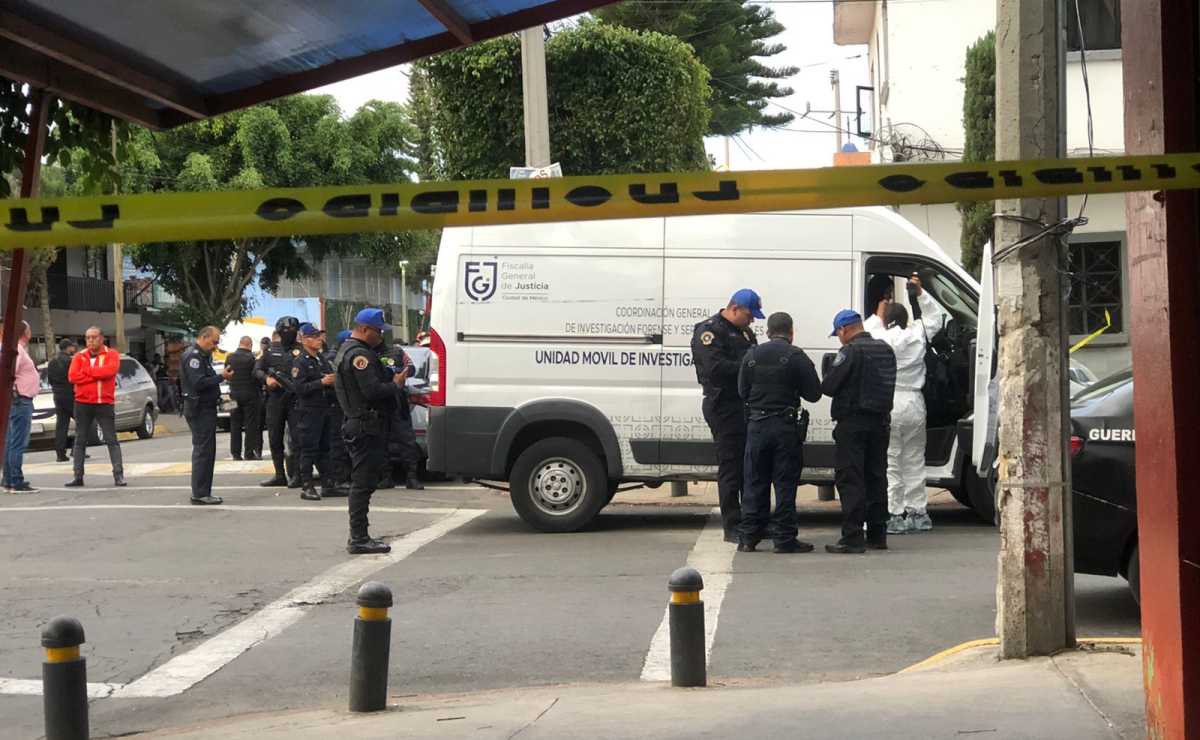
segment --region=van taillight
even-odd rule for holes
[[[437,331],[431,327],[430,331],[429,346],[432,353],[429,375],[430,383],[430,392],[427,397],[429,406],[445,406],[446,402],[447,374],[446,348],[444,342]]]
[[[1082,437],[1073,435],[1070,439],[1070,452],[1072,458],[1076,457],[1084,448],[1084,441]]]

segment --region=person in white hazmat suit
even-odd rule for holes
[[[927,513],[927,495],[925,473],[926,427],[926,409],[923,394],[926,373],[925,356],[928,343],[944,328],[948,315],[923,289],[919,277],[914,273],[907,286],[914,313],[913,321],[909,321],[908,311],[902,303],[889,302],[883,312],[883,328],[877,327],[871,333],[874,338],[884,341],[892,348],[896,358],[897,371],[889,440],[887,473],[889,515],[888,534],[900,534],[932,530],[932,522]]]

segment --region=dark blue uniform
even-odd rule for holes
[[[342,433],[344,417],[340,404],[336,402],[336,392],[334,402],[330,410],[330,427],[331,431],[330,448],[330,473],[333,487],[327,489],[325,496],[347,496],[349,490],[351,470],[351,463]],[[337,350],[329,350],[323,353],[332,368],[336,368]]]
[[[739,392],[747,407],[748,429],[745,456],[745,482],[742,495],[742,516],[739,534],[741,545],[751,548],[767,535],[773,540],[778,551],[790,551],[798,533],[798,526],[795,499],[803,465],[802,448],[797,422],[801,410],[801,399],[814,403],[821,398],[820,382],[813,364],[804,351],[792,345],[787,338],[773,338],[768,342],[747,352],[743,360],[739,377]],[[772,483],[775,490],[776,506],[768,521]]]
[[[292,363],[291,375],[298,420],[297,424],[300,438],[299,477],[303,490],[301,497],[307,500],[320,500],[322,494],[329,495],[334,485],[330,461],[330,455],[333,417],[331,409],[337,405],[336,392],[332,385],[323,385],[322,378],[334,372],[333,366],[323,354],[311,354],[303,351]],[[323,490],[319,495],[313,485],[313,466],[319,471]]]
[[[832,397],[831,414],[836,423],[833,435],[836,443],[835,480],[843,512],[842,537],[838,544],[858,550],[867,544],[886,546],[886,522],[888,517],[886,487],[887,451],[889,440],[890,415],[895,387],[896,365],[894,353],[886,343],[874,339],[865,331],[853,338],[843,347],[822,382],[822,393]],[[866,544],[863,535],[864,521],[867,526]]]
[[[718,467],[718,495],[726,540],[734,541],[740,520],[746,437],[746,424],[744,406],[739,396],[737,384],[741,361],[746,352],[758,343],[751,329],[739,329],[719,313],[695,326],[691,346],[697,378],[703,389],[704,396],[702,410],[715,442]]]
[[[293,361],[303,353],[292,333],[288,341],[272,343],[257,361],[255,376],[264,383],[268,377],[274,378],[281,386],[267,389],[266,412],[266,423],[270,451],[276,475],[262,485],[298,485],[298,461],[300,445],[298,430],[298,418],[295,413],[295,398],[291,386],[290,372]]]
[[[337,355],[335,388],[344,416],[343,437],[352,462],[351,484],[349,499],[350,538],[347,548],[350,553],[387,552],[387,545],[371,538],[368,532],[370,499],[377,486],[383,466],[387,460],[387,423],[404,389],[392,382],[392,373],[383,365],[374,349],[352,336],[342,344]]]
[[[396,466],[402,468],[408,489],[419,490],[424,488],[419,478],[419,469],[421,454],[416,438],[411,416],[411,408],[406,392],[401,394],[389,421],[388,440],[389,464],[385,466],[384,479],[395,482],[394,470]],[[401,372],[407,368],[412,367],[412,363],[401,347],[395,346],[384,349],[381,360],[392,373]],[[381,488],[390,487],[381,484]]]
[[[199,346],[194,345],[183,353],[180,366],[184,413],[192,434],[191,489],[191,499],[193,503],[221,503],[221,499],[211,495],[216,453],[217,408],[220,396],[221,377],[217,375],[212,365],[211,353],[203,351]]]

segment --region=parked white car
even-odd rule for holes
[[[116,380],[115,405],[116,428],[118,432],[135,431],[140,439],[153,438],[158,413],[157,388],[153,379],[144,367],[133,357],[122,355]],[[34,400],[31,440],[54,440],[56,428],[56,415],[52,391],[46,377],[46,367],[44,363],[38,367],[41,383],[39,394]],[[74,423],[72,419],[70,435],[74,436]]]

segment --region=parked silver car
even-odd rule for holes
[[[116,380],[115,403],[116,431],[135,431],[140,439],[148,439],[154,435],[158,412],[157,399],[157,389],[153,379],[143,366],[134,358],[122,354]],[[38,367],[42,387],[34,401],[31,440],[53,440],[56,429],[56,415],[52,391],[46,377],[46,368],[44,364]],[[74,435],[74,420],[71,424],[71,434]]]

